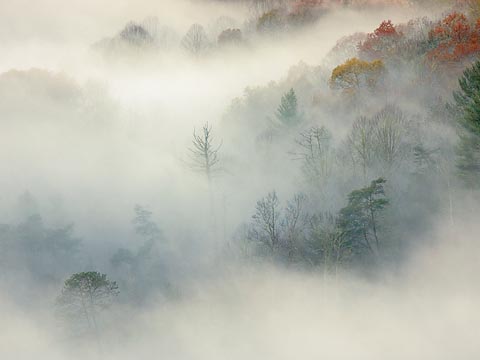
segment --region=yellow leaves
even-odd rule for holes
[[[380,78],[383,74],[385,70],[385,66],[381,60],[375,60],[371,62],[361,60],[357,58],[353,58],[346,61],[345,63],[338,66],[333,70],[330,80],[330,87],[334,89],[343,89],[346,91],[355,91],[365,87],[372,89],[376,86]]]

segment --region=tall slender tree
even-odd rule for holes
[[[191,160],[190,165],[193,170],[204,173],[206,175],[209,185],[214,174],[220,172],[220,160],[218,152],[223,143],[216,145],[213,144],[212,128],[207,122],[202,128],[200,135],[194,129],[193,135],[192,146],[190,149],[190,158]]]
[[[457,149],[457,167],[460,178],[468,188],[476,188],[480,187],[480,92],[480,61],[476,61],[473,65],[465,70],[462,77],[459,80],[459,90],[453,93],[457,119],[459,126],[459,143]]]
[[[384,189],[385,179],[380,178],[371,182],[370,186],[357,190],[352,191],[348,196],[348,205],[340,211],[339,226],[343,233],[351,241],[351,247],[359,251],[366,248],[372,255],[378,255],[380,250],[380,243],[378,231],[379,226],[378,221],[378,217],[382,210],[389,204],[389,200],[386,198]]]
[[[194,130],[193,135],[192,146],[190,149],[190,167],[194,170],[205,174],[208,184],[208,188],[210,208],[211,228],[214,238],[218,236],[217,231],[213,187],[213,177],[221,171],[220,164],[219,150],[222,145],[222,141],[217,145],[214,144],[212,133],[212,127],[207,123],[203,126],[201,134],[199,134]]]

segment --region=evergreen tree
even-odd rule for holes
[[[292,87],[287,93],[282,96],[280,105],[277,110],[275,115],[278,120],[283,124],[289,126],[295,125],[301,120],[300,115],[298,109],[297,98],[295,92]]]
[[[357,190],[352,191],[348,196],[348,205],[341,210],[338,225],[342,233],[349,239],[350,247],[358,252],[366,249],[372,254],[379,254],[380,244],[378,233],[378,214],[390,203],[385,195],[384,186],[387,180],[380,178],[372,181],[370,186]]]
[[[471,67],[466,69],[459,81],[460,90],[453,93],[456,105],[456,111],[459,127],[459,134],[460,140],[457,149],[457,167],[461,178],[466,186],[470,188],[475,188],[479,186],[480,164],[480,61],[476,61]]]
[[[65,281],[62,291],[56,302],[58,316],[69,324],[79,333],[86,333],[94,334],[98,340],[99,331],[98,315],[106,309],[112,304],[114,299],[119,294],[118,287],[115,281],[110,281],[105,274],[101,274],[97,272],[92,271],[73,274],[70,278]]]

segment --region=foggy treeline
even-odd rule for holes
[[[5,324],[0,332],[0,359],[221,359],[476,359],[480,354],[478,335],[480,289],[477,277],[480,261],[478,213],[480,196],[480,1],[476,0],[438,1],[326,0],[163,1],[113,2],[43,0],[28,5],[25,1],[0,3],[0,117],[3,172],[0,181],[0,316]]]

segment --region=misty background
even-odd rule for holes
[[[20,1],[0,1],[0,159],[4,165],[0,183],[0,316],[5,324],[0,331],[0,357],[6,359],[220,358],[439,359],[476,359],[480,351],[477,335],[479,289],[478,200],[478,140],[475,126],[464,125],[475,115],[454,92],[461,93],[458,80],[468,68],[474,69],[480,53],[480,4],[476,1],[183,1]],[[81,285],[66,280],[92,273],[105,274],[97,301],[85,306]]]

